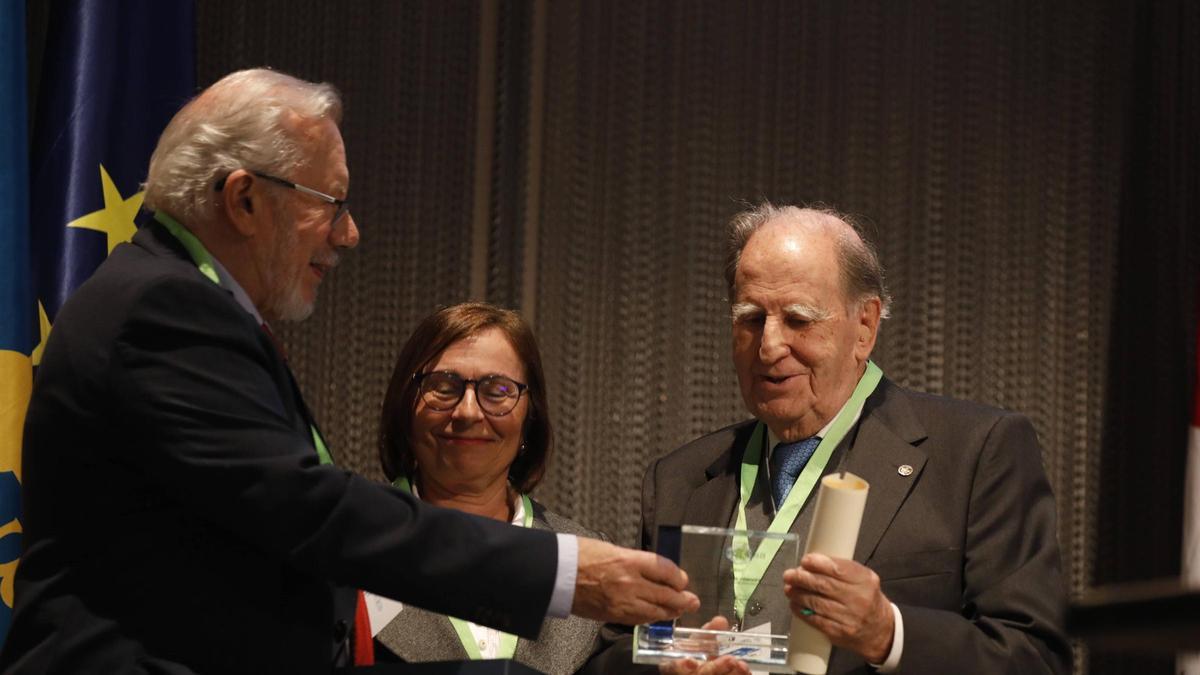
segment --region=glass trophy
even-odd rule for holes
[[[781,567],[770,565],[774,559],[787,567],[796,566],[801,550],[798,535],[684,525],[659,527],[658,553],[673,561],[689,575],[689,590],[700,598],[700,609],[671,621],[636,626],[634,635],[633,658],[634,663],[653,664],[684,658],[701,661],[731,654],[747,663],[756,672],[795,672],[787,666],[789,625],[771,626],[771,633],[741,630],[706,631],[701,627],[715,615],[725,616],[736,627],[736,611],[744,611],[748,598],[776,597],[780,603],[785,603]]]

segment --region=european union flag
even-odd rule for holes
[[[0,106],[0,644],[10,625],[13,602],[13,576],[20,550],[21,526],[18,519],[20,503],[19,465],[22,424],[30,393],[31,379],[31,352],[33,348],[32,295],[29,279],[28,181],[25,19],[25,2],[0,3],[0,91],[11,92]]]
[[[88,277],[117,244],[133,236],[149,158],[165,123],[194,93],[194,5],[192,0],[61,0],[51,5],[30,162],[26,157],[24,1],[0,2],[0,90],[16,93],[0,111],[0,279],[0,441],[0,606],[0,640],[7,631],[12,607],[13,577],[19,551],[19,436],[30,389],[30,363],[35,367],[55,316],[71,292]]]
[[[141,187],[153,148],[170,117],[194,94],[194,6],[191,0],[72,0],[53,4],[37,111],[33,149],[31,211],[35,292],[51,322],[69,294],[93,272],[117,243],[128,240],[135,231],[134,221],[142,202]]]

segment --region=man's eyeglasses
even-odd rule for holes
[[[336,206],[336,210],[331,221],[331,226],[335,226],[348,211],[348,199],[339,199],[325,193],[267,173],[251,170],[250,173],[258,177],[301,192]],[[215,186],[216,191],[223,190],[227,177],[220,178]]]
[[[502,375],[490,375],[476,379],[466,379],[451,371],[436,371],[438,372],[415,373],[412,378],[419,383],[419,396],[429,408],[439,411],[449,411],[457,406],[465,394],[466,387],[470,385],[474,387],[477,404],[484,413],[494,417],[504,416],[511,412],[528,386]]]

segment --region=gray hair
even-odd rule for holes
[[[767,222],[780,218],[809,223],[832,220],[841,225],[836,236],[836,244],[842,288],[848,301],[860,302],[873,297],[880,299],[882,320],[890,316],[891,297],[885,285],[883,269],[875,249],[853,217],[823,206],[803,207],[789,205],[777,206],[765,201],[759,205],[735,214],[729,223],[725,272],[730,303],[735,299],[735,279],[742,251],[752,236]]]
[[[310,83],[282,73],[263,68],[236,71],[215,83],[186,105],[167,125],[151,158],[145,188],[145,205],[148,209],[165,211],[182,222],[204,222],[211,218],[216,207],[215,188],[217,181],[239,168],[286,175],[306,161],[302,146],[294,128],[294,121],[327,118],[341,124],[342,102],[337,90],[328,83]]]

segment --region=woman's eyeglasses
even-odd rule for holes
[[[451,371],[437,371],[414,374],[413,379],[418,382],[421,400],[431,409],[439,411],[448,411],[454,409],[462,399],[468,385],[473,386],[477,403],[483,412],[494,417],[504,416],[511,412],[528,386],[503,375],[490,375],[475,379],[467,379]]]

